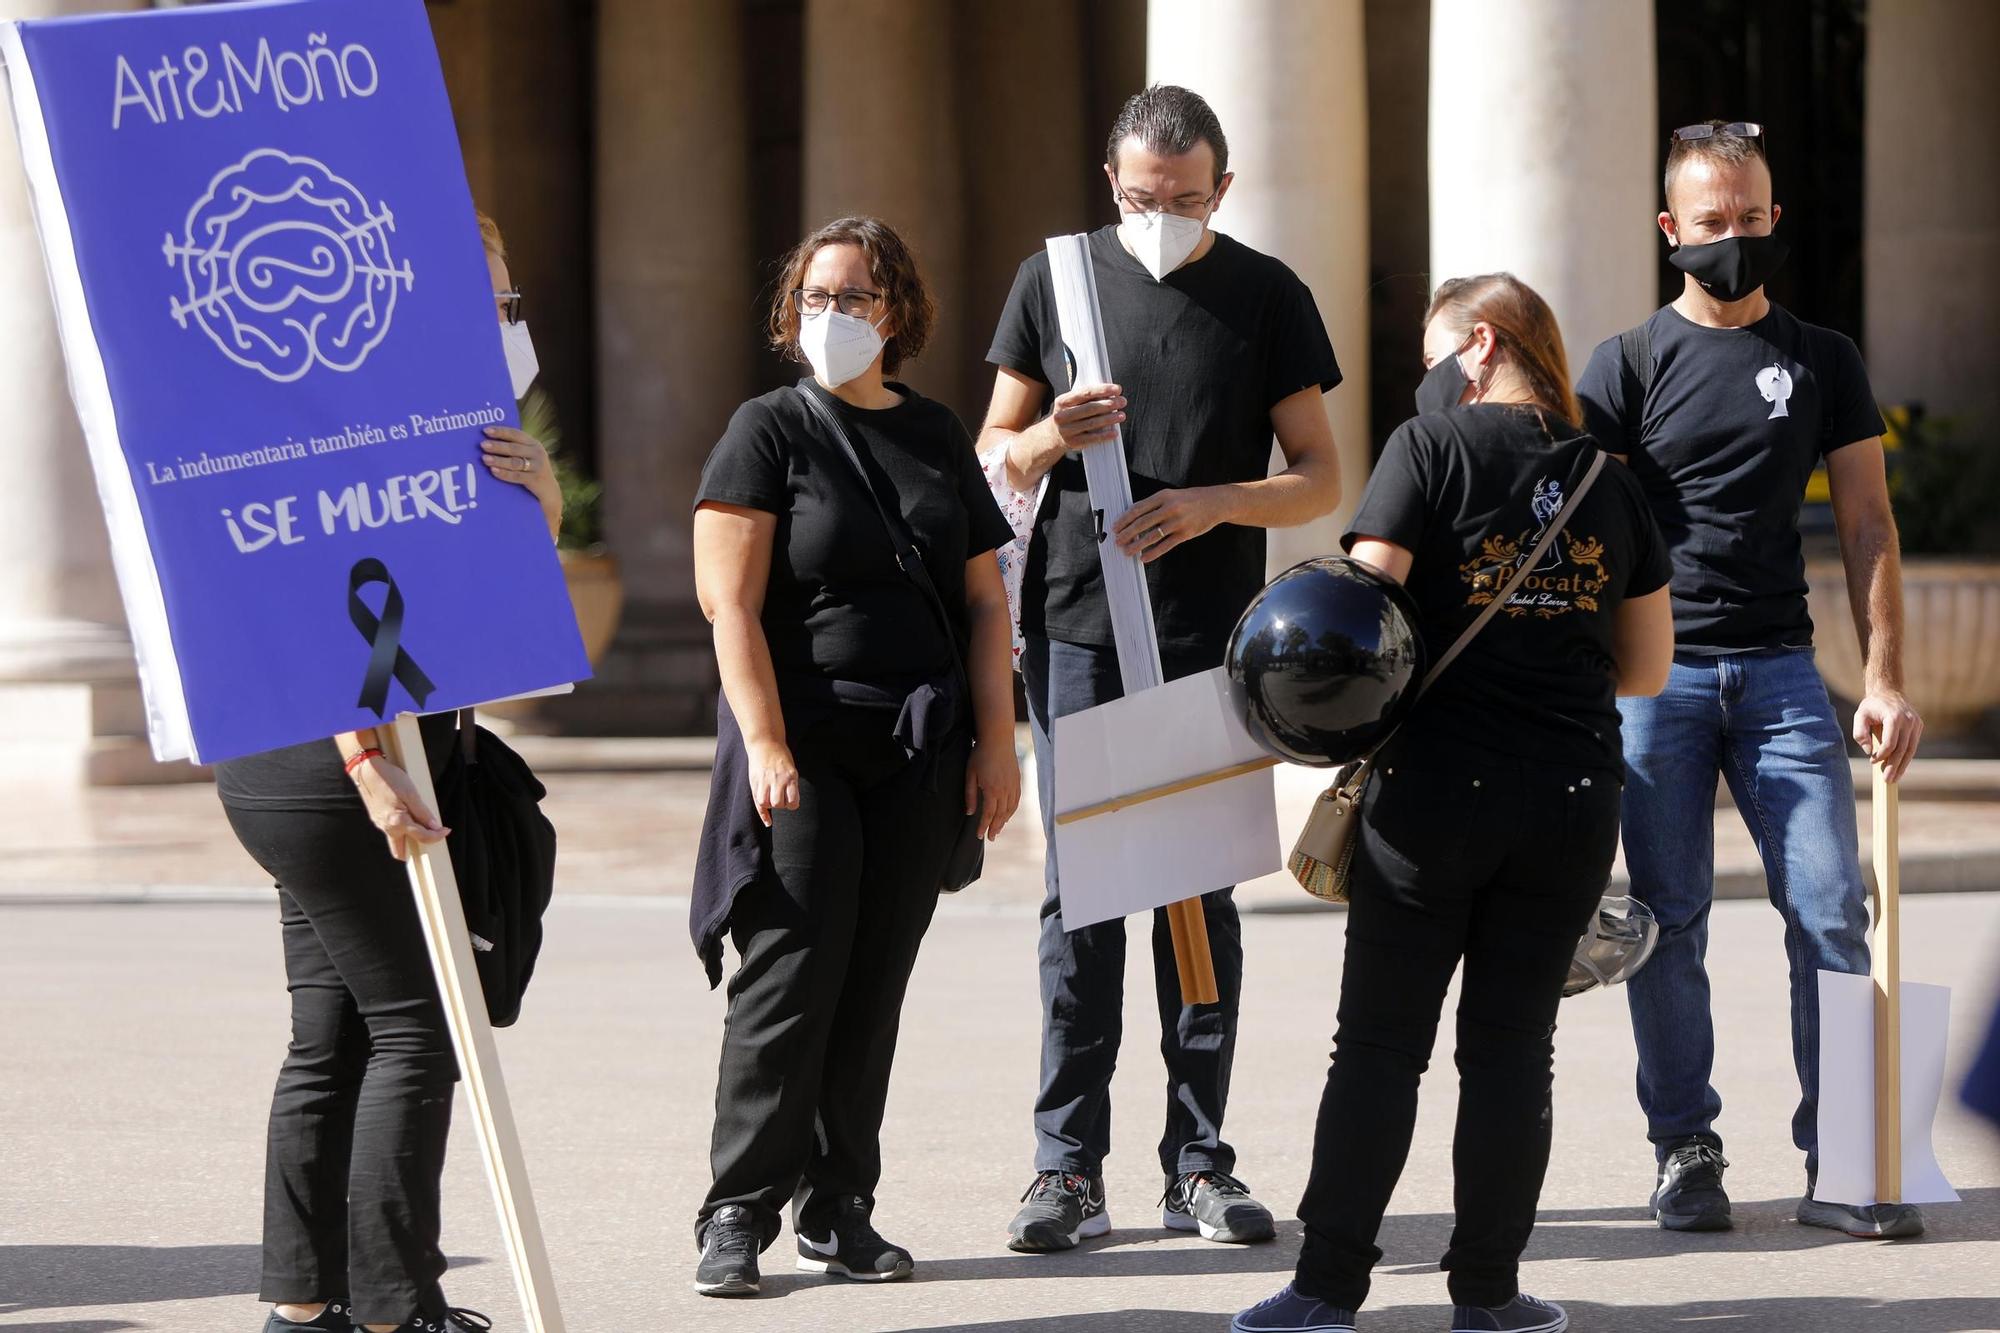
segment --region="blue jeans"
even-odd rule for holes
[[[1038,793],[1048,845],[1039,947],[1043,1032],[1040,1087],[1035,1104],[1036,1168],[1099,1175],[1110,1148],[1110,1086],[1121,1038],[1127,921],[1106,921],[1069,933],[1063,929],[1053,823],[1054,757],[1050,736],[1054,719],[1123,697],[1115,650],[1060,642],[1030,634],[1024,639],[1023,674],[1037,764]],[[1234,1150],[1220,1138],[1236,1036],[1243,958],[1239,919],[1230,887],[1201,898],[1220,996],[1217,1005],[1183,1005],[1166,912],[1155,910],[1152,935],[1156,997],[1162,1031],[1160,1047],[1168,1073],[1165,1124],[1158,1155],[1164,1175],[1234,1169]],[[1220,665],[1217,655],[1164,655],[1165,679],[1174,679]]]
[[[1658,1157],[1673,1140],[1711,1131],[1722,1104],[1711,1082],[1714,1036],[1704,959],[1713,891],[1713,806],[1716,772],[1721,772],[1762,858],[1770,900],[1783,917],[1791,986],[1792,1050],[1802,1096],[1793,1120],[1793,1142],[1806,1153],[1809,1175],[1816,1166],[1819,1041],[1818,970],[1862,974],[1869,970],[1865,890],[1858,858],[1855,802],[1845,742],[1810,650],[1789,649],[1716,656],[1677,655],[1660,696],[1619,700],[1628,773],[1622,803],[1622,836],[1634,894],[1653,908],[1662,928],[1654,957],[1626,986],[1638,1055],[1637,1092]]]

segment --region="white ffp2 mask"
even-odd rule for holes
[[[1131,250],[1156,280],[1162,280],[1186,261],[1200,243],[1205,225],[1203,221],[1163,212],[1124,212],[1120,220],[1121,229]]]
[[[799,345],[820,381],[829,388],[848,382],[866,371],[883,348],[884,341],[876,324],[830,308],[820,313],[803,316],[800,324]]]
[[[538,360],[525,321],[501,325],[503,348],[515,399],[520,400],[525,396],[539,372]]]

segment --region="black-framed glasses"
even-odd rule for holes
[[[498,309],[505,323],[511,325],[520,323],[522,306],[522,293],[517,288],[504,291],[495,291],[494,298]]]
[[[1193,218],[1198,217],[1211,206],[1221,188],[1219,183],[1215,190],[1202,199],[1189,201],[1179,200],[1164,203],[1150,199],[1142,201],[1134,199],[1120,187],[1114,186],[1114,196],[1125,211],[1131,213],[1163,212],[1178,216]]]
[[[1671,134],[1671,141],[1682,143],[1694,142],[1718,136],[1727,136],[1741,138],[1763,138],[1765,126],[1756,122],[1739,121],[1720,124],[1701,123],[1677,128]]]
[[[792,291],[790,295],[795,310],[802,315],[816,315],[826,311],[830,304],[842,314],[857,318],[867,318],[882,298],[884,293],[859,289],[845,289],[837,293],[815,288],[799,288]]]

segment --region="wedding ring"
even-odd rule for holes
[[[532,470],[532,460],[527,458],[523,458],[519,460],[520,464],[520,470],[526,472]]]
[[[1165,539],[1165,534],[1162,527],[1156,525],[1151,531],[1153,535],[1153,542],[1150,544],[1157,544]]]

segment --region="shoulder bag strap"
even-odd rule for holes
[[[1619,340],[1623,367],[1629,387],[1637,389],[1637,400],[1627,404],[1625,420],[1627,455],[1635,454],[1641,444],[1646,400],[1652,386],[1654,370],[1651,353],[1649,320],[1620,333]]]
[[[963,682],[966,674],[948,612],[923,560],[922,553],[910,531],[897,514],[885,504],[846,429],[828,405],[804,383],[794,386],[813,414],[835,440],[875,507],[889,540],[897,567],[917,584],[936,618],[950,650],[954,667]]]

